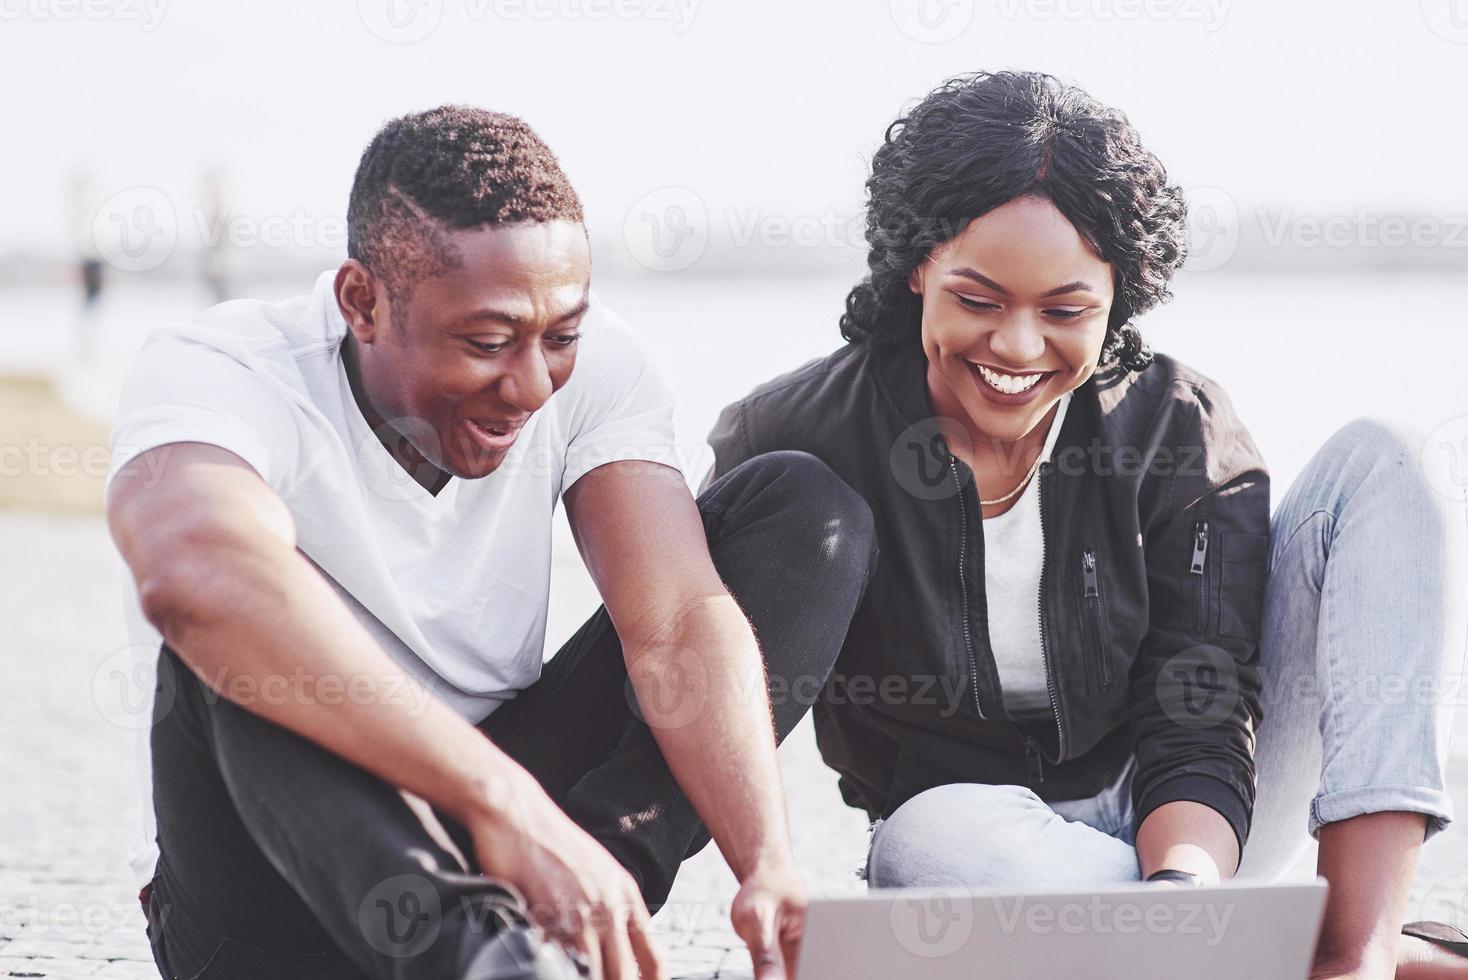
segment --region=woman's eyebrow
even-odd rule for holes
[[[1003,295],[1009,295],[1009,291],[1003,286],[986,276],[973,269],[965,267],[949,270],[949,275],[958,276],[972,280],[988,287]],[[1040,298],[1046,298],[1073,292],[1081,291],[1096,292],[1095,288],[1090,284],[1081,280],[1076,280],[1052,289],[1042,294]]]

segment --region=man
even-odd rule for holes
[[[767,699],[763,673],[816,690],[829,672],[876,556],[870,516],[862,501],[811,456],[784,453],[738,468],[693,501],[672,459],[671,397],[625,328],[589,292],[589,255],[580,202],[551,152],[521,120],[476,109],[445,107],[391,121],[365,150],[350,194],[348,259],[307,296],[281,304],[235,301],[150,339],[122,396],[108,496],[109,526],[134,575],[144,613],[164,636],[151,744],[159,856],[148,899],[151,943],[163,974],[184,977],[465,977],[566,975],[565,948],[595,977],[664,976],[646,921],[666,897],[679,863],[714,838],[741,884],[731,915],[761,977],[783,977],[801,932],[806,896],[794,868],[774,750],[806,705]],[[559,498],[605,605],[541,672],[553,514]],[[421,700],[404,694],[409,680],[432,692]]]

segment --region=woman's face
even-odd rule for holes
[[[935,412],[967,420],[975,435],[1006,443],[1017,441],[1034,429],[1064,393],[1082,385],[1094,371],[1104,342],[1113,295],[1113,272],[1050,200],[1022,196],[971,221],[961,234],[939,246],[909,278],[910,288],[922,298],[922,341],[928,361],[928,388]]]

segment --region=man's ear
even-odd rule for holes
[[[372,344],[385,318],[385,291],[379,288],[379,282],[370,270],[359,260],[349,258],[339,268],[335,278],[334,289],[339,308],[356,341],[362,344]]]

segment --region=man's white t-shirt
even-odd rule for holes
[[[1039,624],[1040,581],[1044,547],[1040,516],[1038,478],[1032,478],[1008,512],[982,520],[989,633],[1006,709],[1012,713],[1051,712]],[[1040,458],[1050,460],[1072,395],[1068,391],[1060,398]]]
[[[674,398],[624,323],[591,296],[572,376],[527,422],[499,469],[479,480],[452,478],[436,496],[427,492],[395,461],[372,432],[352,395],[340,351],[347,327],[335,301],[334,271],[321,274],[310,294],[279,303],[239,300],[213,307],[191,323],[159,329],[150,336],[126,381],[113,434],[110,480],[125,463],[146,450],[179,442],[211,443],[240,456],[280,496],[294,517],[299,547],[398,664],[474,723],[540,677],[551,572],[552,520],[561,493],[594,467],[616,460],[652,460],[681,468],[673,428]],[[132,863],[141,883],[150,880],[156,855],[152,804],[143,802],[143,838],[135,846]],[[152,786],[145,743],[143,790]]]

